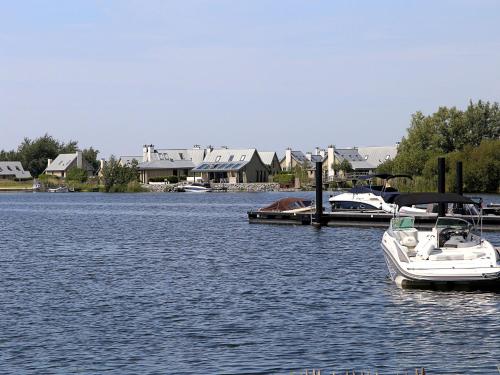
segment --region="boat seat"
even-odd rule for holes
[[[417,229],[413,228],[407,228],[409,229],[400,230],[396,231],[400,244],[409,248],[413,248],[417,246],[418,242],[418,233]]]
[[[417,241],[415,237],[407,236],[408,237],[403,237],[400,242],[403,246],[405,246],[409,248],[414,248],[416,247],[418,242]]]
[[[465,259],[464,254],[451,254],[439,253],[441,254],[436,254],[430,255],[428,259],[434,261],[439,261],[458,260],[463,260]]]
[[[433,235],[427,235],[422,241],[418,242],[418,243],[414,250],[415,250],[416,254],[417,257],[424,260],[429,259],[429,257],[432,252],[436,247],[436,237]]]

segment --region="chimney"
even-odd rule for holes
[[[154,152],[154,145],[151,144],[147,146],[147,157],[145,161],[150,162],[152,161],[152,155]]]
[[[100,170],[102,171],[105,165],[105,159],[101,158],[100,161]]]
[[[193,146],[193,149],[200,150],[201,148],[201,146],[196,144],[196,145]]]
[[[48,167],[52,164],[53,160],[54,159],[48,159],[47,162],[47,167]]]
[[[319,155],[320,150],[319,147],[316,147],[315,150],[315,154],[313,155]]]
[[[77,168],[83,169],[83,155],[81,150],[77,150],[76,152],[77,162]]]
[[[146,147],[149,147],[145,144],[144,146],[143,144],[143,154],[142,161],[147,161],[147,156],[148,148]]]
[[[209,155],[213,150],[213,147],[211,145],[207,145],[209,146],[206,146],[205,151],[205,156]]]
[[[323,158],[325,157],[325,151],[326,150],[322,149],[319,151],[319,155]]]
[[[291,148],[289,147],[288,147],[285,152],[285,169],[287,170],[291,170],[292,158],[291,154],[292,152]]]
[[[306,156],[305,154],[307,160],[311,161],[312,157],[312,153],[310,152],[306,152]]]
[[[335,174],[333,169],[332,166],[336,161],[335,160],[335,146],[333,145],[329,145],[327,151],[328,175],[329,177],[333,177],[334,175]]]

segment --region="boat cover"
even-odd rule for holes
[[[473,204],[478,204],[470,199],[461,195],[454,193],[409,193],[405,194],[403,193],[394,198],[394,203],[400,207],[405,206],[409,206],[421,204],[438,203],[450,203]]]
[[[292,210],[301,208],[305,208],[311,206],[313,202],[309,200],[301,198],[295,198],[290,197],[286,198],[283,198],[277,201],[266,207],[260,209],[259,211],[269,212],[284,211]]]

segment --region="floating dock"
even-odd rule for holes
[[[378,211],[369,211],[353,212],[340,211],[336,212],[326,212],[321,215],[321,225],[328,226],[345,226],[374,228],[388,228],[392,214]],[[268,224],[297,225],[311,225],[315,219],[314,214],[308,213],[293,213],[275,212],[247,211],[249,223]],[[431,228],[435,225],[437,219],[437,215],[419,215],[415,216],[415,225],[418,229]],[[492,215],[482,216],[483,226],[483,230],[488,231],[500,231],[500,216]],[[477,223],[479,219],[478,216],[460,215],[453,215],[453,217],[458,217],[469,221],[472,219]]]

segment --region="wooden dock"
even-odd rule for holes
[[[388,228],[390,220],[394,215],[388,213],[375,211],[351,212],[340,211],[336,212],[324,212],[321,219],[321,224],[325,226],[345,226],[374,228]],[[314,214],[306,213],[260,212],[262,211],[248,211],[248,215],[249,223],[256,224],[271,224],[294,225],[309,225],[312,223]],[[415,217],[415,225],[418,229],[431,228],[434,226],[437,219],[437,215],[421,215]],[[488,231],[500,231],[500,216],[492,215],[483,216],[483,230]],[[463,215],[454,215],[454,216],[471,221],[471,216]],[[479,218],[475,215],[472,219],[477,223]]]

